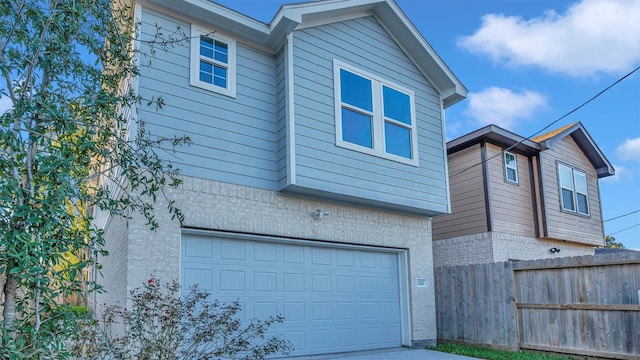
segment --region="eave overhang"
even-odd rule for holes
[[[585,128],[580,122],[577,122],[559,132],[548,138],[543,135],[540,138],[545,140],[539,140],[540,147],[541,151],[552,148],[556,142],[570,135],[585,155],[596,170],[599,178],[611,176],[615,174],[615,169],[596,144]]]
[[[489,125],[448,142],[447,145],[447,153],[451,154],[473,145],[484,141],[506,148],[511,148],[511,151],[517,152],[529,156],[538,154],[540,150],[540,146],[536,143],[521,136],[495,125]]]
[[[297,28],[317,24],[325,24],[350,18],[365,16],[375,16],[418,68],[432,83],[440,95],[444,107],[446,108],[464,99],[468,91],[437,54],[393,0],[330,0],[314,1],[292,4],[282,6],[269,25],[208,0],[145,0],[141,3],[149,3],[157,5],[243,40],[276,51],[281,47],[287,36]]]

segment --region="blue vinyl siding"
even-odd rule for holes
[[[139,92],[144,99],[162,96],[166,105],[157,111],[154,106],[141,105],[138,113],[141,120],[145,121],[147,130],[157,136],[190,136],[193,145],[178,148],[175,154],[163,152],[158,154],[179,168],[182,174],[273,190],[277,189],[277,173],[279,165],[277,143],[279,134],[276,125],[276,118],[279,111],[276,106],[275,57],[241,43],[237,43],[237,92],[236,99],[197,88],[189,85],[189,44],[185,42],[165,51],[157,48],[155,57],[141,59],[141,64],[151,60],[151,67],[143,67],[139,82]],[[142,38],[151,39],[157,25],[171,31],[178,25],[189,35],[190,24],[143,7],[142,24]],[[142,52],[150,52],[142,45]]]
[[[439,95],[374,18],[368,17],[296,31],[293,35],[293,56],[289,57],[287,45],[271,54],[237,41],[236,98],[229,97],[189,85],[189,43],[177,44],[166,51],[157,48],[156,57],[142,60],[142,64],[150,60],[152,67],[143,67],[139,82],[139,93],[146,99],[162,96],[166,106],[159,110],[152,106],[141,105],[138,114],[153,136],[190,136],[193,145],[178,148],[175,153],[159,152],[164,160],[172,162],[185,175],[273,190],[290,191],[431,215],[448,211]],[[333,59],[337,59],[413,91],[418,140],[419,166],[413,166],[343,148],[336,146]],[[165,29],[174,29],[178,25],[189,34],[190,24],[143,7],[142,38],[151,39],[157,25]],[[288,139],[288,94],[293,92],[294,139]],[[290,58],[293,66],[293,89],[287,89],[290,74],[287,66]],[[296,157],[289,159],[291,151]],[[142,51],[149,52],[143,44]]]
[[[442,123],[438,93],[373,17],[366,17],[302,30],[294,32],[294,79],[296,176],[294,185],[283,190],[316,194],[318,189],[338,199],[342,197],[360,198],[364,204],[375,204],[427,214],[447,212],[448,199],[443,148]],[[336,146],[333,65],[334,58],[414,91],[418,141],[419,167],[413,166]]]
[[[286,78],[286,71],[285,62],[286,52],[284,46],[276,55],[275,67],[276,85],[276,99],[277,121],[277,148],[278,170],[277,174],[278,188],[286,186],[288,161],[287,154],[287,133]]]

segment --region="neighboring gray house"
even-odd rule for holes
[[[96,217],[96,224],[105,228],[109,256],[100,259],[103,277],[97,279],[108,291],[92,299],[98,313],[103,303],[124,303],[129,290],[140,286],[152,273],[164,279],[178,279],[185,288],[195,283],[223,301],[240,298],[244,318],[261,318],[281,313],[287,320],[275,329],[294,343],[296,355],[435,344],[436,334],[431,231],[431,217],[450,212],[450,205],[443,117],[444,109],[463,99],[467,91],[392,0],[338,0],[316,1],[283,6],[268,25],[206,0],[150,0],[135,3],[143,38],[150,39],[159,25],[166,33],[180,26],[192,39],[191,43],[177,44],[167,52],[157,51],[150,68],[145,68],[133,84],[144,98],[161,95],[166,105],[162,110],[141,107],[136,114],[154,135],[190,135],[193,144],[165,157],[184,174],[184,185],[167,193],[187,216],[183,227],[169,218],[161,199],[156,211],[162,227],[156,232],[149,231],[143,219]]]
[[[452,214],[436,217],[433,222],[434,262],[435,267],[519,260],[528,260],[562,256],[593,255],[595,247],[604,246],[604,236],[598,179],[614,174],[614,169],[580,122],[571,124],[530,140],[494,125],[484,127],[447,143],[452,206]]]

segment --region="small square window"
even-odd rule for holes
[[[517,184],[519,183],[518,172],[517,158],[515,154],[504,151],[504,161],[505,177],[506,181]]]
[[[228,38],[209,30],[201,28],[192,24],[191,31],[192,36],[191,47],[191,73],[190,85],[233,97],[235,97],[235,40]],[[199,41],[195,40],[199,37]]]

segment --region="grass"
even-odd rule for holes
[[[573,358],[564,356],[541,354],[541,353],[526,351],[507,351],[478,347],[447,343],[445,344],[439,344],[430,350],[434,350],[454,354],[490,360],[570,360]]]

